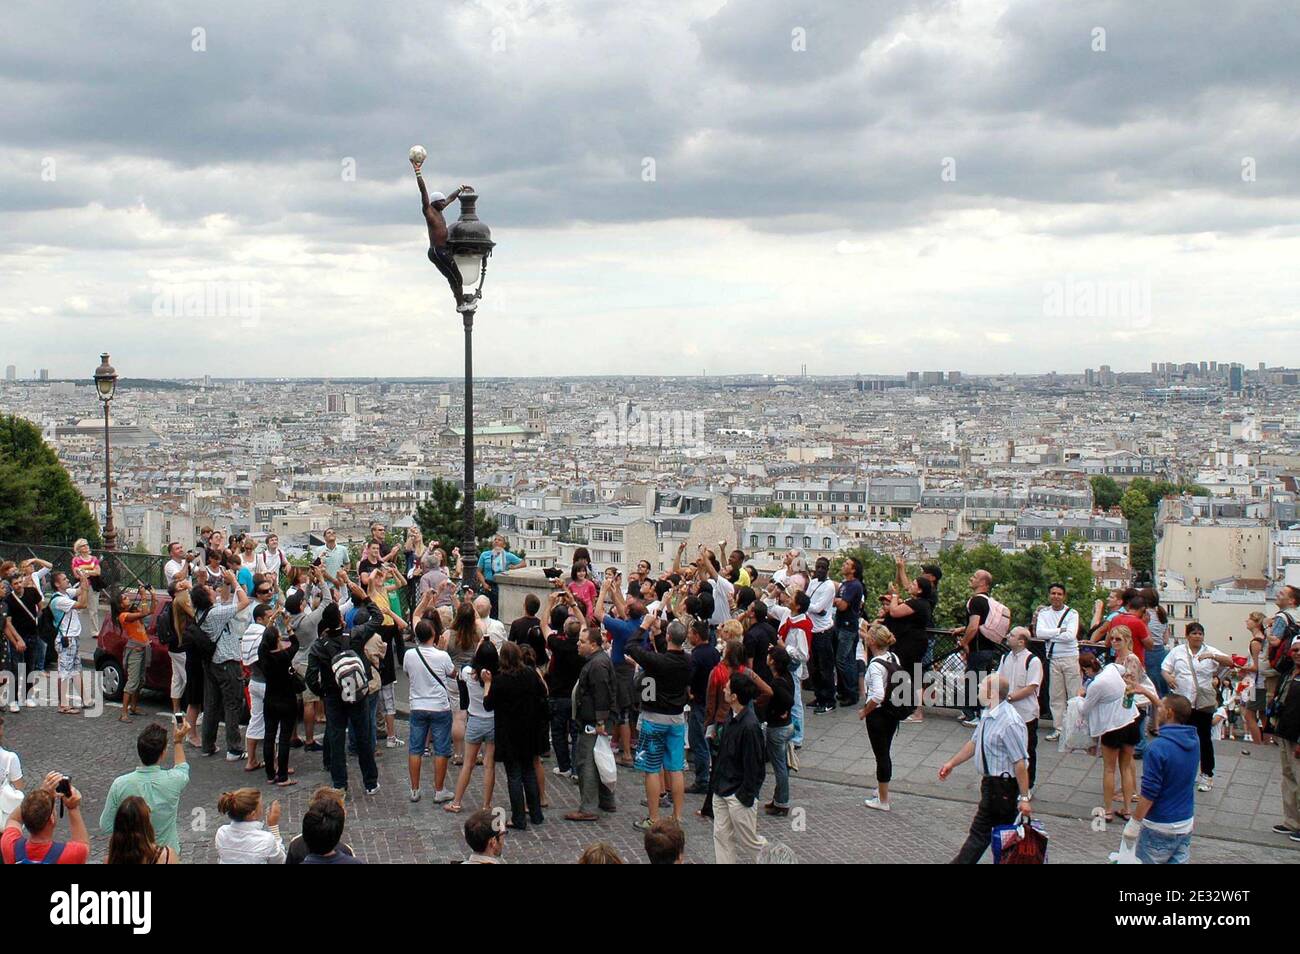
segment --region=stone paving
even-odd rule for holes
[[[965,735],[952,719],[939,716],[922,729],[908,728],[895,753],[900,772],[917,778],[897,785],[894,811],[886,816],[862,808],[863,782],[871,769],[863,731],[849,711],[821,717],[810,729],[802,755],[804,771],[791,780],[796,813],[786,820],[760,816],[760,831],[768,838],[786,841],[805,863],[931,863],[948,861],[964,839],[976,798],[973,774],[962,772],[941,787],[922,782]],[[84,794],[96,857],[103,858],[107,840],[95,831],[104,795],[113,777],[135,765],[134,740],[144,717],[127,726],[116,722],[117,709],[109,707],[100,718],[69,717],[44,708],[6,716],[6,746],[20,754],[29,781],[55,768],[70,774]],[[459,827],[464,816],[451,816],[426,798],[413,805],[407,795],[405,748],[380,750],[381,791],[371,798],[358,794],[350,801],[346,838],[366,862],[442,863],[461,860],[466,855]],[[589,824],[564,822],[561,815],[577,806],[576,786],[550,774],[547,761],[547,792],[551,805],[544,825],[507,836],[507,861],[569,864],[592,842],[609,841],[628,862],[643,860],[642,834],[631,825],[642,813],[640,775],[621,769],[617,789],[620,811]],[[213,833],[224,821],[214,809],[220,791],[253,784],[283,801],[286,838],[296,832],[311,789],[328,781],[317,756],[296,749],[292,758],[300,785],[283,791],[265,785],[262,772],[248,774],[221,759],[193,758],[192,781],[182,801],[183,857],[188,862],[214,862]],[[1103,863],[1119,842],[1119,830],[1093,831],[1085,812],[1058,812],[1045,805],[1039,807],[1050,834],[1052,863]],[[1198,831],[1191,856],[1194,863],[1293,863],[1300,860],[1300,851],[1276,836],[1256,842],[1210,836],[1208,825]],[[712,862],[711,825],[693,815],[702,798],[687,795],[684,824],[690,861]],[[1079,755],[1047,770],[1077,779],[1071,791],[1084,792],[1092,763]],[[476,771],[466,806],[481,798],[481,773]],[[504,778],[499,778],[494,805],[507,805]],[[144,710],[158,711],[158,700],[146,699]],[[1245,779],[1253,765],[1232,767]],[[425,766],[426,789],[432,767]]]

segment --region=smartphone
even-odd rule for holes
[[[185,720],[185,714],[182,712],[175,712],[174,715],[175,722],[178,727],[183,724]]]

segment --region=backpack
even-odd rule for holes
[[[28,864],[51,865],[57,865],[67,843],[53,843],[43,858],[39,861],[32,860],[26,853],[27,838],[18,838],[13,845],[14,864]]]
[[[1269,656],[1269,663],[1281,676],[1291,671],[1293,664],[1289,654],[1291,645],[1296,636],[1300,634],[1300,614],[1293,610],[1284,610],[1280,615],[1287,620],[1287,624],[1278,646],[1271,650]]]
[[[885,667],[885,697],[879,709],[889,716],[900,721],[912,715],[916,707],[912,704],[902,704],[897,700],[902,699],[915,700],[911,677],[891,656],[876,656],[869,661],[873,665],[879,663]]]
[[[170,604],[157,614],[155,626],[155,634],[159,643],[171,652],[179,651],[179,644],[177,634],[175,629],[173,616]]]
[[[1011,626],[1011,614],[1009,608],[995,599],[990,594],[983,594],[989,603],[989,613],[984,624],[979,627],[979,634],[999,646],[1004,645]]]
[[[55,618],[51,602],[46,603],[39,616],[37,626],[36,634],[47,646],[53,643],[57,635],[58,623]]]
[[[335,655],[330,664],[330,669],[343,701],[349,703],[359,701],[369,693],[369,681],[367,677],[365,663],[357,653],[350,649],[344,649]]]
[[[197,616],[188,620],[184,626],[183,638],[188,650],[194,652],[201,661],[207,662],[213,659],[221,633],[214,637],[208,634],[203,628],[203,624],[208,614],[209,610],[205,610]]]

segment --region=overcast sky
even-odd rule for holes
[[[497,242],[475,328],[476,370],[486,375],[775,372],[1032,371],[1208,359],[1300,365],[1300,21],[1295,4],[1170,0],[1134,2],[779,0],[489,0],[424,3],[7,3],[0,39],[0,363],[86,377],[106,349],[124,376],[460,374],[462,329],[447,287],[425,256],[427,240],[406,150],[427,146],[426,179],[443,192],[468,181]],[[256,314],[168,317],[165,299],[201,286],[246,295]]]

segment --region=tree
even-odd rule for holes
[[[778,503],[771,503],[760,509],[755,515],[759,517],[772,518],[796,517],[797,515],[793,509],[787,509]]]
[[[500,500],[500,491],[493,487],[486,487],[476,490],[475,494],[476,502],[485,502]]]
[[[415,519],[426,542],[441,541],[443,547],[449,554],[451,548],[462,542],[465,508],[461,490],[452,483],[436,478],[432,485],[430,498],[420,503],[415,514]],[[498,526],[497,521],[489,517],[486,512],[475,507],[475,535],[480,548],[489,543]]]
[[[52,449],[43,440],[38,429],[25,419],[11,415],[0,416],[0,539],[51,545],[69,545],[79,537],[85,537],[94,547],[101,545],[96,519]]]
[[[1095,506],[1103,510],[1107,510],[1119,504],[1122,495],[1122,491],[1114,479],[1106,475],[1094,475],[1090,480]]]

